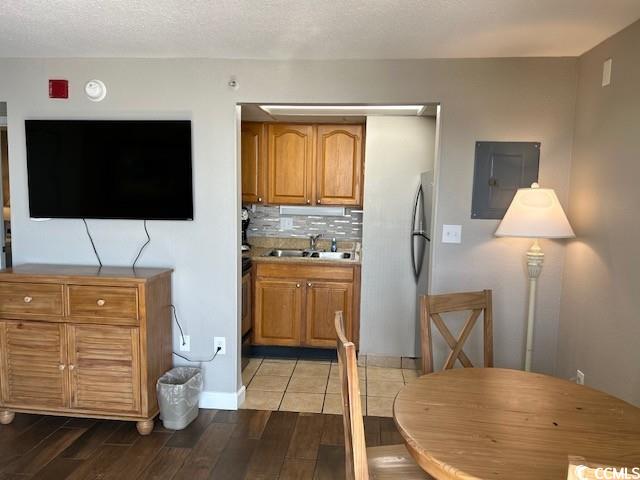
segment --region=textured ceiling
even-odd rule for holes
[[[433,58],[521,56],[576,56],[640,18],[640,0],[243,0],[3,0],[0,4],[0,57],[40,56],[109,57],[198,57],[276,59]]]

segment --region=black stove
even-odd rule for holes
[[[243,275],[247,273],[247,272],[251,270],[252,263],[251,258],[247,256],[248,257],[243,256],[242,259],[242,273]]]

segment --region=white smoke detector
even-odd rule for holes
[[[85,85],[85,92],[89,100],[96,102],[102,101],[106,96],[107,91],[105,85],[102,81],[95,79],[88,81]]]

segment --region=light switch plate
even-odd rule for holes
[[[443,225],[442,243],[446,243],[461,244],[461,225],[447,225]]]
[[[612,61],[611,57],[605,61],[603,65],[602,86],[606,86],[610,85],[611,81]]]

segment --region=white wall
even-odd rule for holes
[[[638,211],[640,200],[639,178],[640,126],[638,119],[640,108],[640,22],[636,22],[581,57],[579,61],[579,75],[569,217],[577,236],[568,246],[564,281],[558,353],[558,373],[566,378],[575,376],[577,368],[584,372],[586,385],[604,390],[640,406],[640,350],[637,343],[640,338],[640,257],[637,250],[640,239],[640,225]],[[601,87],[603,61],[612,57],[611,85]]]
[[[474,144],[476,140],[542,141],[541,184],[555,188],[563,201],[567,194],[576,78],[575,59],[528,59],[296,62],[145,59],[0,59],[0,100],[8,102],[14,262],[49,262],[94,263],[93,255],[78,221],[31,222],[28,217],[24,130],[24,118],[191,118],[193,122],[193,148],[195,187],[195,222],[149,222],[153,239],[140,264],[175,266],[174,297],[187,332],[191,335],[194,355],[210,353],[213,335],[238,338],[239,230],[239,186],[236,162],[236,102],[398,103],[442,102],[437,232],[443,223],[463,224],[463,245],[441,245],[436,237],[432,291],[494,288],[496,365],[514,367],[521,366],[526,289],[523,255],[529,244],[526,240],[494,239],[495,221],[470,220]],[[562,245],[545,241],[546,265],[541,278],[534,369],[551,372],[554,368],[563,252]],[[106,264],[129,264],[143,238],[141,222],[93,221],[92,226]],[[229,342],[227,354],[205,368],[205,388],[210,391],[235,393],[239,385],[238,345]],[[81,96],[82,84],[93,77],[105,81],[109,92],[105,102],[94,104]],[[65,78],[71,81],[71,97],[68,101],[47,99],[47,78]],[[234,91],[226,85],[231,74],[239,80],[240,88]]]
[[[363,232],[362,286],[361,295],[361,352],[388,355],[419,356],[420,352],[416,350],[417,286],[412,269],[409,236],[412,226],[412,208],[422,172],[433,169],[435,149],[435,117],[368,117],[366,133]]]

